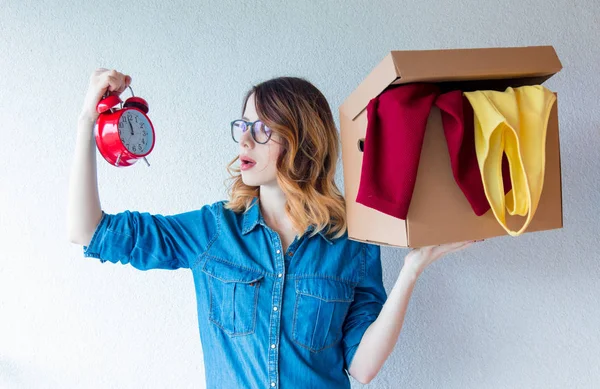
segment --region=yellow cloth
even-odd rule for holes
[[[503,92],[487,90],[463,93],[470,102],[474,111],[475,143],[477,157],[486,196],[497,220],[510,235],[517,236],[523,233],[530,223],[536,211],[542,191],[544,178],[547,123],[556,97],[553,92],[540,85],[516,87],[509,87]],[[505,209],[512,215],[528,216],[520,231],[512,231],[506,224]],[[512,190],[505,195],[502,176],[502,159],[505,152],[509,161]]]

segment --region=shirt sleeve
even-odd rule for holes
[[[198,210],[172,215],[153,214],[127,210],[116,214],[109,214],[102,211],[102,217],[88,246],[83,245],[83,253],[84,257],[98,258],[103,263],[107,261],[114,263],[129,264],[140,270],[189,268],[194,265],[195,260],[207,247],[210,241],[215,238],[218,233],[218,209],[214,204],[204,206]]]
[[[382,270],[380,254],[380,246],[363,243],[363,247],[362,251],[363,255],[362,267],[364,276],[355,289],[354,300],[351,305],[343,326],[343,338],[342,342],[344,354],[344,368],[348,371],[359,344],[366,330],[377,318],[387,298],[387,294],[384,287],[382,279]]]

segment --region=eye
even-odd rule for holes
[[[272,132],[271,128],[267,126],[263,123],[261,121],[261,125],[262,129],[267,135],[271,133]]]
[[[240,130],[245,131],[247,126],[246,127],[246,123],[242,121],[236,121],[234,124],[235,127]]]

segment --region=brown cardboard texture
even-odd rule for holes
[[[523,47],[402,51],[391,51],[371,72],[339,108],[348,233],[349,239],[388,246],[417,247],[507,235],[490,210],[482,216],[476,216],[453,176],[439,109],[433,106],[428,120],[416,182],[407,218],[403,220],[385,214],[356,202],[362,166],[361,142],[365,139],[367,123],[367,103],[391,85],[418,82],[434,82],[444,91],[459,89],[463,91],[486,90],[504,91],[509,86],[514,88],[525,85],[539,85],[563,68],[552,46],[530,46]],[[537,211],[526,232],[563,228],[559,131],[558,126],[558,98],[552,109],[547,127],[545,176],[543,189]],[[509,228],[518,229],[523,224],[525,217],[507,215]]]

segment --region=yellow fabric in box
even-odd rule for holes
[[[556,97],[553,92],[540,85],[516,87],[509,87],[503,92],[487,90],[483,91],[464,92],[472,106],[474,113],[475,145],[477,158],[485,193],[496,219],[511,236],[518,236],[525,231],[533,218],[538,206],[544,183],[546,138],[548,119]],[[502,159],[505,152],[509,161],[512,190],[505,195],[502,176]],[[520,231],[513,231],[506,224],[506,209],[510,215],[528,216]]]

